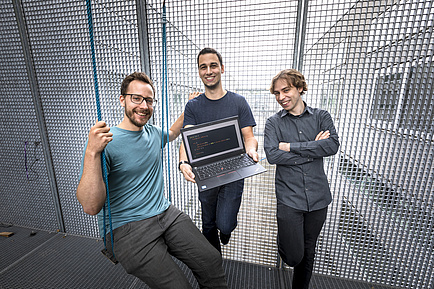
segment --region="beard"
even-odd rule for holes
[[[132,124],[138,127],[139,128],[143,127],[148,121],[151,117],[152,115],[152,111],[149,110],[149,109],[144,112],[145,113],[147,114],[147,118],[140,121],[135,118],[135,111],[132,109],[127,109],[127,107],[125,107],[125,114]]]

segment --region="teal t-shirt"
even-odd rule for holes
[[[108,175],[109,190],[112,225],[114,229],[130,222],[137,221],[152,217],[163,212],[169,207],[170,203],[164,196],[163,172],[161,155],[162,151],[162,137],[161,128],[148,124],[146,124],[141,131],[133,131],[125,130],[117,127],[113,127],[109,130],[113,133],[113,140],[107,145],[105,150]],[[98,222],[101,236],[103,236],[103,209],[98,214]],[[106,233],[109,233],[109,226],[108,211],[106,208]],[[167,144],[167,133],[165,132],[163,138],[163,144]]]

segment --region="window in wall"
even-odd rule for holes
[[[402,85],[403,76],[402,73],[395,73],[393,74],[384,75],[378,77],[375,83],[372,102],[371,104],[370,117],[374,119],[388,122],[393,123],[397,114],[400,93]]]
[[[348,179],[374,202],[381,208],[389,212],[395,211],[401,208],[402,203],[404,201],[394,188],[393,184],[384,180],[380,177],[376,176],[369,172],[362,166],[342,155],[341,156],[339,162],[339,172]]]
[[[339,79],[328,82],[322,83],[321,100],[321,108],[325,109],[331,114],[334,119],[339,119],[339,111],[340,97],[343,85],[343,78]]]
[[[434,91],[433,89],[434,85],[434,63],[431,62],[412,67],[409,74],[409,80],[406,87],[402,108],[399,120],[399,125],[401,128],[419,131],[433,131],[434,127],[433,116],[434,118],[434,101],[433,97]]]

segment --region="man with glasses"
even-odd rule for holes
[[[115,257],[128,273],[139,278],[152,288],[192,288],[182,271],[172,258],[172,255],[186,264],[191,270],[202,288],[227,288],[222,265],[222,259],[218,251],[210,245],[187,215],[171,205],[164,195],[162,160],[162,146],[166,145],[168,136],[170,142],[178,137],[183,121],[183,114],[177,119],[168,132],[162,132],[161,128],[148,123],[153,113],[155,89],[151,80],[146,74],[135,72],[124,79],[121,86],[120,104],[124,109],[124,118],[118,126],[109,128],[103,121],[99,121],[91,128],[83,155],[80,179],[76,195],[86,214],[97,215],[101,236],[110,231],[108,221],[104,229],[102,209],[106,202],[106,190],[101,167],[101,152],[105,150],[105,160],[107,165],[110,203],[114,243],[114,255],[112,250],[110,233],[106,234],[108,254]],[[106,210],[106,220],[108,220],[108,210]]]
[[[234,116],[238,116],[247,154],[255,161],[258,162],[259,158],[257,151],[258,144],[253,132],[253,128],[256,124],[251,110],[245,98],[238,94],[223,89],[221,78],[224,71],[224,66],[222,62],[222,56],[214,48],[204,48],[199,52],[197,60],[199,75],[205,87],[205,92],[190,100],[185,107],[184,127],[195,125]],[[237,216],[240,207],[244,185],[244,180],[240,180],[219,187],[199,192],[199,199],[201,203],[202,213],[202,232],[212,245],[221,251],[221,244],[226,245],[229,241],[232,231],[237,227]],[[187,181],[195,182],[195,176],[190,165],[187,160],[187,156],[185,152],[184,146],[180,146],[180,157],[179,168]]]
[[[301,97],[308,88],[304,77],[299,71],[292,69],[280,71],[273,79],[270,88],[270,92],[275,95],[275,99],[283,109],[267,119],[264,132],[264,148],[269,164],[276,164],[275,186],[277,201],[278,247],[279,253],[285,263],[294,268],[292,289],[308,289],[313,269],[316,242],[325,221],[327,213],[327,207],[332,201],[328,180],[323,168],[323,158],[337,153],[339,146],[339,139],[331,117],[327,111],[307,106]]]

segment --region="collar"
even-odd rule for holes
[[[303,113],[297,116],[293,115],[287,111],[288,110],[283,109],[281,115],[282,118],[287,115],[289,115],[293,117],[302,117],[306,112],[310,114],[313,114],[312,109],[311,107],[307,106],[307,104],[303,101],[305,108],[303,112],[301,112]]]
[[[208,100],[215,101],[219,100],[225,97],[228,93],[228,91],[227,90],[223,90],[223,95],[218,98],[214,99],[215,98],[211,98],[207,96],[206,91],[203,93]]]

